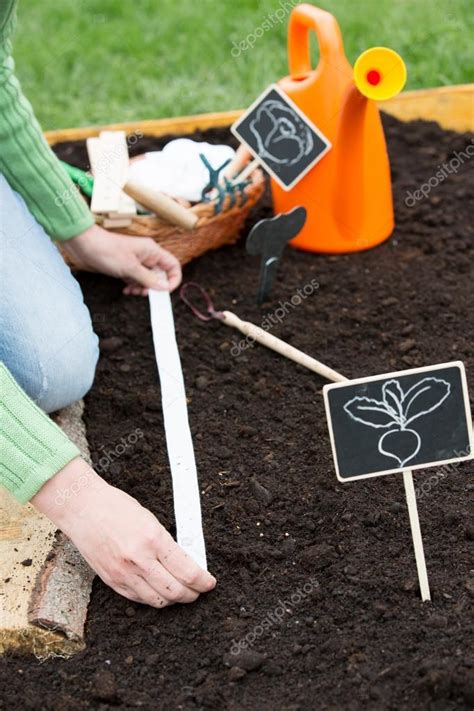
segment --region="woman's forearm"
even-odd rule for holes
[[[54,522],[74,543],[85,559],[104,581],[116,591],[129,599],[161,608],[176,602],[188,603],[197,599],[199,593],[211,590],[216,584],[215,578],[196,564],[177,544],[154,516],[127,493],[108,484],[83,460],[75,459],[68,464],[43,486],[31,501],[34,506]]]

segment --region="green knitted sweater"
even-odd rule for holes
[[[0,0],[0,171],[14,190],[21,194],[31,212],[53,240],[66,240],[80,234],[94,223],[93,217],[68,176],[45,140],[30,104],[22,94],[20,85],[14,74],[14,64],[11,54],[11,39],[16,22],[16,0]]]
[[[59,427],[40,409],[34,403],[18,385],[2,362],[0,365],[0,484],[12,493],[19,502],[26,503],[37,493],[44,483],[73,459],[80,456],[80,452]]]
[[[21,194],[31,212],[50,237],[56,240],[65,240],[78,235],[93,224],[93,217],[73,184],[46,142],[29,103],[22,94],[19,83],[14,75],[14,65],[11,55],[11,38],[15,24],[16,0],[0,0],[0,169],[13,189]],[[80,454],[76,447],[45,413],[36,406],[16,383],[4,365],[0,362],[0,483],[22,503],[29,501],[47,480]]]

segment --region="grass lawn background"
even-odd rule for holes
[[[18,25],[14,46],[17,73],[44,129],[173,116],[240,108],[249,105],[268,84],[287,74],[286,35],[290,3],[283,0],[197,0],[67,0],[41,0],[35,3],[22,1],[18,10]],[[403,56],[408,66],[408,89],[473,82],[474,49],[472,40],[474,23],[471,0],[334,0],[317,4],[336,15],[342,30],[348,59],[353,63],[361,51],[376,44],[391,46]],[[233,56],[232,49],[263,24],[266,18],[273,26],[258,38],[254,47]],[[284,10],[284,19],[278,23],[274,12]],[[318,53],[314,42],[314,59]]]

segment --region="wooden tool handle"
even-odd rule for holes
[[[145,207],[151,210],[158,216],[175,225],[190,230],[194,229],[199,219],[197,215],[187,208],[184,207],[168,196],[158,191],[151,189],[140,181],[136,179],[128,179],[123,188],[126,193]]]
[[[262,329],[247,321],[243,321],[235,314],[228,311],[223,311],[223,323],[238,330],[244,334],[249,336],[256,341],[293,361],[331,381],[338,382],[346,381],[348,379],[327,366]]]
[[[241,182],[247,179],[259,166],[260,162],[258,158],[254,158],[251,162],[247,164],[245,168],[234,178],[232,182],[236,183],[237,182]]]
[[[245,146],[241,144],[237,150],[235,155],[233,159],[224,170],[222,174],[222,178],[226,177],[231,180],[237,176],[253,157],[249,150]]]

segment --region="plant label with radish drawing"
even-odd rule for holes
[[[287,191],[296,185],[331,148],[331,143],[276,83],[265,90],[247,110],[231,127],[232,132],[250,151],[261,163],[269,174]]]
[[[449,463],[473,458],[472,422],[464,366],[462,362],[453,362],[429,367],[414,369],[327,385],[323,391],[333,453],[337,476],[341,482]]]

